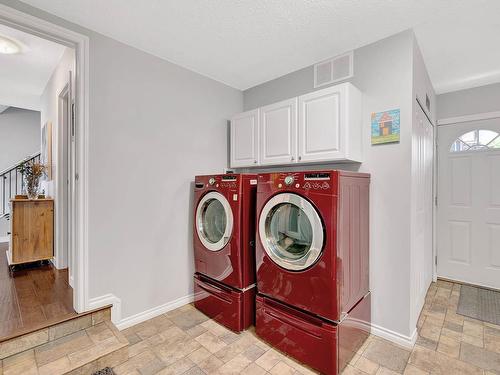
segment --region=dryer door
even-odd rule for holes
[[[199,202],[196,213],[196,226],[199,239],[208,250],[215,251],[221,250],[227,243],[231,237],[233,226],[233,214],[229,202],[222,194],[212,191],[203,196]]]
[[[266,253],[276,264],[285,269],[297,271],[307,269],[321,257],[324,239],[323,224],[317,211],[309,201],[296,194],[290,193],[281,193],[271,198],[264,207],[259,218],[259,236]]]

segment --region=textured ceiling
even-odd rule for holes
[[[21,31],[0,24],[0,35],[16,40],[23,46],[23,52],[19,54],[9,55],[0,54],[0,105],[14,106],[28,109],[39,110],[40,104],[40,97],[52,73],[59,62],[66,47],[60,45]]]
[[[470,68],[450,69],[449,60],[463,59],[463,53],[469,46],[461,43],[477,43],[477,36],[463,39],[461,34],[455,34],[450,28],[467,26],[452,21],[454,17],[461,20],[469,15],[468,28],[475,32],[474,27],[482,25],[482,19],[471,17],[478,8],[498,7],[499,0],[268,0],[143,0],[24,0],[29,4],[175,63],[240,89],[245,89],[304,67],[324,59],[372,42],[409,28],[416,27],[432,80],[444,87],[453,81],[484,73],[476,71],[485,65],[471,63]],[[447,43],[447,55],[439,54],[441,39]],[[489,41],[499,37],[499,31]]]

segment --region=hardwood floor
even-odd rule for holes
[[[73,290],[68,283],[68,270],[57,270],[51,264],[26,268],[10,273],[4,251],[0,251],[0,341],[7,337],[11,337],[73,315],[77,315],[72,307]]]

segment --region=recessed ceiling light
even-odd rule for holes
[[[2,36],[0,36],[0,53],[3,54],[15,54],[20,53],[22,49],[21,48],[20,44],[13,40]]]

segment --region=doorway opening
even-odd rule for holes
[[[20,157],[11,154],[12,160],[2,159],[10,165],[5,168],[0,185],[2,215],[0,217],[0,314],[0,340],[35,330],[89,310],[87,290],[87,205],[86,197],[88,113],[88,38],[84,36],[0,4],[0,36],[12,41],[19,49],[9,54],[0,54],[0,65],[10,63],[9,69],[2,69],[0,86],[11,90],[0,90],[0,112],[13,113],[28,109],[38,113],[38,148],[34,153]],[[37,184],[28,183],[26,168],[33,168],[39,164],[44,171],[37,194],[27,197],[28,187]],[[31,221],[15,220],[24,216],[45,220],[39,228]],[[26,247],[20,240],[24,235],[33,238],[36,245]],[[36,253],[43,247],[51,252]],[[17,141],[23,141],[26,137],[16,137]],[[39,208],[46,203],[44,211]]]

